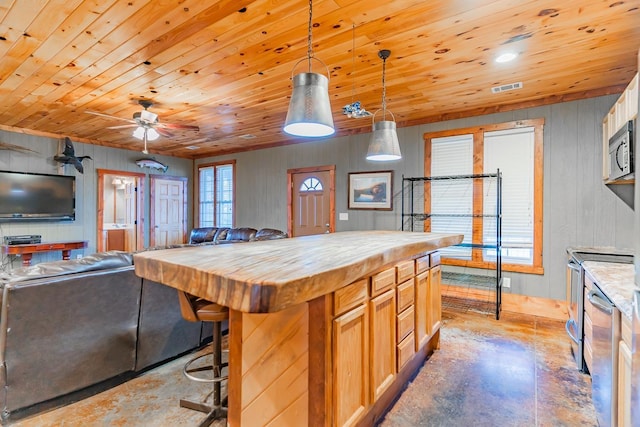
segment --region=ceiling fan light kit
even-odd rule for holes
[[[126,125],[107,127],[110,129],[135,128],[132,134],[133,137],[144,141],[144,146],[143,153],[148,153],[147,148],[147,141],[153,141],[157,139],[161,136],[169,138],[175,136],[166,129],[200,131],[198,126],[167,123],[163,123],[158,120],[158,115],[147,110],[153,105],[151,101],[143,99],[139,99],[138,104],[143,107],[142,111],[135,112],[132,119],[127,119],[98,112],[87,110],[86,113],[108,118],[115,119],[130,123]]]
[[[315,59],[323,64],[319,59],[313,57],[312,44],[312,0],[309,0],[308,47],[307,58],[297,62],[296,65],[307,59],[309,72],[304,72],[293,76],[293,90],[283,130],[288,134],[295,136],[310,137],[322,137],[329,136],[335,133],[328,91],[328,77],[311,71],[311,61]]]
[[[390,55],[390,50],[380,50],[378,55],[383,61],[382,86],[383,91],[382,102],[383,120],[376,123],[375,116],[380,110],[376,111],[372,117],[372,133],[366,158],[367,160],[376,161],[390,161],[402,159],[396,128],[395,118],[389,110],[392,120],[390,121],[386,120],[386,84],[385,80],[386,68],[386,60]]]

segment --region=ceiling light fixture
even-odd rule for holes
[[[499,63],[504,63],[509,62],[515,59],[518,55],[517,53],[511,52],[505,52],[496,57],[495,61]]]
[[[295,136],[312,137],[319,137],[330,136],[335,132],[328,92],[328,78],[321,74],[312,72],[312,60],[317,60],[327,68],[327,75],[329,75],[328,67],[322,61],[314,57],[312,49],[312,0],[309,0],[308,47],[307,57],[297,62],[294,66],[294,70],[298,64],[306,59],[308,63],[308,72],[299,73],[293,77],[293,91],[283,130],[288,134]]]
[[[154,128],[145,126],[138,126],[134,131],[132,135],[136,138],[144,141],[144,148],[142,152],[145,154],[148,154],[147,145],[147,141],[153,141],[159,138],[159,134]]]
[[[386,60],[390,55],[390,50],[379,50],[378,55],[383,61],[382,86],[382,108],[383,120],[375,123],[375,115],[381,110],[377,110],[372,116],[373,126],[373,131],[369,145],[366,159],[374,161],[389,161],[401,159],[401,155],[397,133],[395,119],[392,113],[388,111],[392,118],[391,122],[386,120],[386,84],[385,80],[386,70]]]

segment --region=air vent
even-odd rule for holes
[[[514,83],[509,84],[493,87],[491,89],[492,93],[499,93],[512,90],[520,89],[524,86],[522,82],[516,82]]]

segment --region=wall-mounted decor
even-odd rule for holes
[[[373,172],[359,172],[349,173],[348,206],[349,209],[363,209],[386,210],[392,210],[392,195],[393,171],[377,171]]]

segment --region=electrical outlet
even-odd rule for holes
[[[511,286],[511,279],[509,278],[503,277],[502,280],[502,287],[505,288],[510,288]]]

